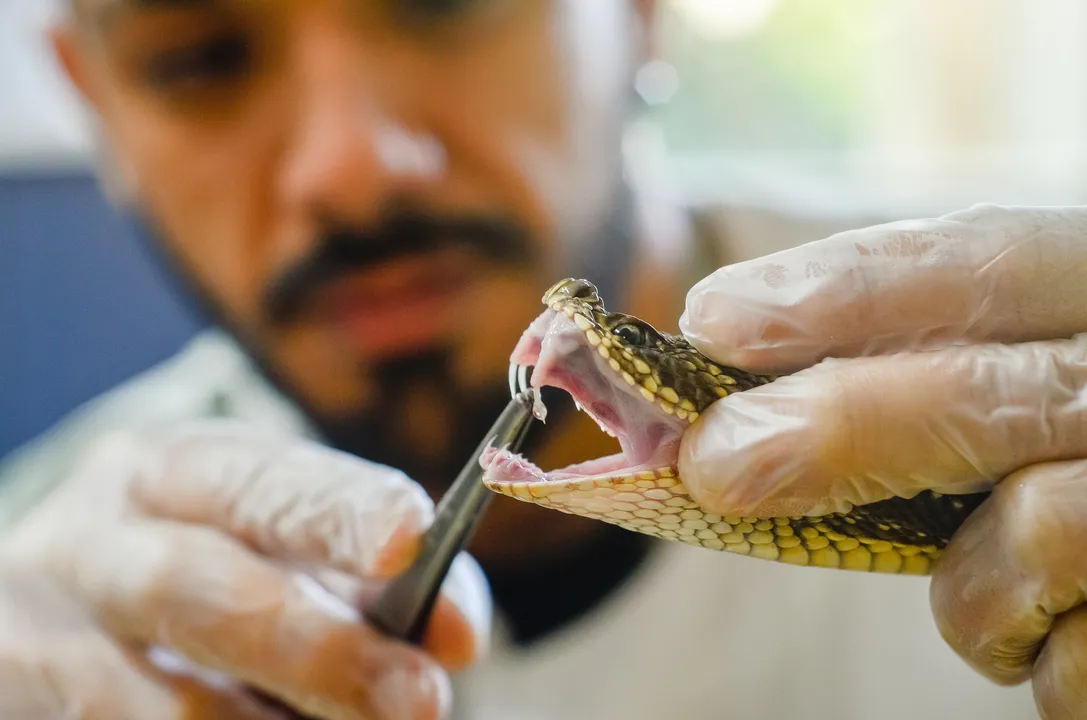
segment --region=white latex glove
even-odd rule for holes
[[[481,572],[466,555],[459,558],[445,586],[422,650],[385,638],[361,621],[356,610],[381,582],[408,566],[434,513],[429,497],[401,473],[305,442],[257,435],[241,426],[216,421],[179,430],[113,436],[100,442],[68,479],[4,538],[0,551],[0,718],[69,719],[280,718],[255,702],[244,686],[260,690],[306,715],[321,719],[436,718],[448,713],[451,700],[447,670],[462,668],[477,659],[487,644],[491,604]],[[184,658],[187,669],[155,658]]]
[[[688,431],[681,446],[680,471],[694,496],[716,513],[733,515],[821,513],[896,495],[910,497],[924,488],[959,494],[1000,486],[957,534],[932,578],[932,605],[939,628],[950,645],[977,670],[1000,684],[1032,680],[1039,708],[1045,718],[1087,717],[1087,612],[1081,607],[1087,582],[1087,384],[1087,328],[1087,207],[1030,209],[978,206],[937,219],[903,222],[857,230],[717,271],[690,291],[680,330],[703,352],[721,362],[753,371],[795,374],[715,403]]]

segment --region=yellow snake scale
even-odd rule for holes
[[[884,573],[928,575],[950,537],[989,494],[946,495],[925,491],[912,498],[893,498],[855,507],[849,512],[816,517],[725,517],[706,511],[690,496],[674,464],[630,474],[554,480],[507,480],[486,471],[483,482],[490,490],[539,506],[606,522],[633,531],[672,541],[795,565]],[[604,360],[597,366],[614,374],[609,381],[639,395],[658,410],[690,423],[719,398],[773,381],[773,377],[756,375],[719,365],[697,351],[683,337],[660,332],[635,316],[607,311],[594,285],[586,280],[566,279],[549,288],[542,301],[545,307],[566,316],[584,333],[584,342]]]

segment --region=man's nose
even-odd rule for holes
[[[286,202],[311,216],[363,222],[374,220],[391,200],[409,190],[438,180],[445,172],[445,153],[440,140],[422,128],[409,126],[410,111],[391,79],[394,67],[381,67],[380,58],[363,56],[356,45],[330,31],[311,33],[311,38],[299,44],[296,57],[295,104],[283,161],[281,191]]]

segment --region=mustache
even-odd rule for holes
[[[494,263],[517,266],[533,262],[535,255],[528,231],[514,221],[492,216],[441,217],[419,210],[397,210],[385,216],[377,228],[365,229],[344,224],[330,225],[313,252],[278,275],[271,283],[263,298],[263,304],[268,317],[276,324],[290,323],[301,315],[309,298],[324,285],[359,270],[397,259],[460,246],[474,252]]]

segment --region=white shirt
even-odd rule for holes
[[[528,650],[513,649],[497,627],[492,652],[480,665],[456,678],[457,716],[466,720],[559,720],[566,718],[725,720],[965,720],[1029,720],[1037,717],[1029,686],[999,688],[974,673],[942,642],[929,611],[927,579],[790,566],[668,542],[616,593],[587,615]],[[176,358],[86,405],[42,438],[15,454],[0,471],[0,521],[7,525],[60,480],[88,440],[109,428],[153,426],[225,412],[270,431],[299,436],[312,435],[306,421],[267,385],[235,345],[216,331],[198,337]]]
[[[1029,685],[1002,689],[977,675],[946,646],[935,627],[928,604],[928,579],[792,566],[672,543],[663,543],[642,568],[596,609],[528,649],[513,648],[497,626],[491,654],[477,666],[453,679],[459,720],[560,720],[564,718],[619,720],[932,720],[1030,720],[1038,717]],[[225,335],[213,330],[198,337],[176,357],[85,405],[41,438],[11,456],[0,468],[0,528],[10,524],[61,480],[89,440],[108,429],[155,426],[225,413],[270,432],[315,438],[307,420],[266,383],[239,348]],[[783,232],[757,250],[765,252],[830,234],[834,229],[824,226]],[[733,231],[753,220],[732,216]]]

